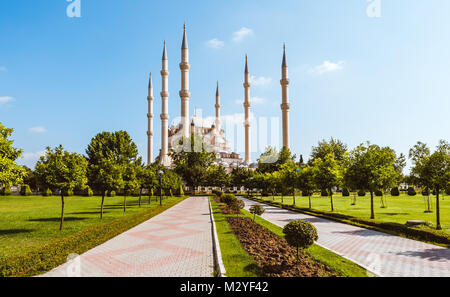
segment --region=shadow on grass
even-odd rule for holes
[[[408,213],[380,213],[378,214],[385,215],[393,216],[396,215],[411,215]]]
[[[60,220],[60,218],[43,218],[41,219],[31,219],[28,221],[35,222],[59,222]],[[68,217],[70,218],[64,218],[65,223],[66,222],[71,221],[79,221],[88,219],[86,218],[74,218]]]
[[[96,214],[100,214],[100,210],[96,211],[88,212],[77,212],[71,213],[69,214],[76,215],[87,215]],[[110,212],[103,211],[103,214],[109,213]]]
[[[11,235],[25,233],[29,233],[35,230],[23,229],[11,229],[9,230],[0,230],[0,236],[3,235]]]
[[[250,264],[244,267],[244,271],[249,272],[251,272],[259,276],[263,276],[263,272],[262,270],[257,264],[253,263],[254,264]]]

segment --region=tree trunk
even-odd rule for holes
[[[295,194],[295,189],[294,187],[293,194],[293,203],[294,207],[296,204],[295,197],[296,199]]]
[[[125,190],[124,197],[124,209],[123,209],[125,213],[126,211],[126,192]]]
[[[438,230],[442,230],[442,228],[440,222],[440,217],[439,200],[439,190],[440,190],[437,186],[436,191],[436,229]]]
[[[313,208],[312,207],[311,200],[311,195],[309,195],[309,209]]]
[[[334,212],[333,197],[332,191],[330,187],[329,191],[330,195],[331,209],[331,211]]]
[[[373,193],[373,191],[370,191],[371,197],[371,219],[375,219],[374,208]]]
[[[141,200],[142,192],[142,188],[140,189],[139,198],[139,207],[141,207]]]
[[[103,192],[101,204],[101,213],[100,218],[103,219],[103,212],[104,204],[105,192]]]
[[[61,212],[60,227],[60,231],[64,230],[63,229],[64,215],[64,197],[62,193],[61,195],[61,199],[62,205]]]

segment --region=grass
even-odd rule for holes
[[[401,196],[397,197],[385,196],[388,208],[381,208],[380,197],[374,197],[374,203],[375,219],[386,222],[392,222],[401,224],[405,224],[409,220],[422,220],[431,222],[435,229],[436,217],[436,211],[435,206],[436,200],[435,196],[429,196],[432,203],[432,213],[425,213],[426,205],[426,197],[422,196]],[[333,196],[334,212],[365,219],[370,219],[370,196],[363,197],[356,197],[356,205],[351,205],[353,197]],[[450,197],[440,198],[440,216],[443,232],[450,233]],[[318,210],[327,211],[331,211],[330,202],[329,197],[312,196],[312,208]],[[296,196],[296,207],[309,208],[308,197]],[[285,205],[293,205],[293,200],[292,196],[285,196],[283,199]],[[281,196],[275,196],[275,202],[281,202]],[[273,201],[271,197],[260,197],[267,201]]]
[[[222,213],[217,202],[212,198],[210,198],[213,213],[216,226],[217,234],[221,251],[223,263],[228,277],[254,277],[261,276],[261,271],[252,257],[244,249],[241,245],[240,242],[229,225],[226,218],[232,216],[237,216],[235,215],[226,215]]]
[[[368,277],[368,272],[363,268],[349,260],[346,259],[336,254],[331,251],[320,246],[316,244],[314,244],[304,251],[314,260],[322,263],[334,269],[338,273],[342,276],[349,277]],[[284,237],[284,233],[282,232],[282,228],[258,216],[255,217],[255,222],[261,225],[280,237]],[[246,217],[253,219],[253,214],[252,214],[245,210],[242,211]]]
[[[65,197],[65,219],[63,231],[59,232],[59,223],[61,208],[61,202],[60,197],[48,197],[34,196],[28,197],[10,196],[8,197],[0,197],[0,262],[13,257],[27,255],[29,252],[42,249],[47,245],[69,237],[87,229],[95,227],[145,211],[157,209],[159,203],[153,198],[149,206],[147,197],[142,197],[142,208],[138,208],[138,197],[127,197],[127,211],[123,213],[123,197],[105,197],[104,216],[101,221],[99,212],[101,197]],[[163,205],[171,203],[180,198],[171,198],[163,200]]]

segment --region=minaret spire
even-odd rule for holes
[[[160,163],[166,167],[170,165],[170,160],[168,154],[168,122],[169,118],[168,109],[168,101],[169,97],[168,86],[168,78],[169,74],[168,67],[168,62],[166,48],[166,43],[164,40],[164,48],[163,53],[161,74],[162,80],[162,85],[161,98],[162,102],[161,123],[161,146],[160,159]]]
[[[148,121],[148,129],[147,133],[148,139],[147,162],[148,166],[152,163],[153,157],[153,134],[154,136],[153,129],[153,102],[154,100],[153,93],[152,76],[150,72],[148,91],[148,115],[147,113]]]
[[[219,133],[221,129],[220,116],[220,100],[219,87],[219,83],[217,80],[216,97],[216,102],[215,106],[216,114],[216,121],[215,125],[216,127],[216,131],[219,131]]]
[[[250,108],[250,85],[249,80],[248,61],[247,56],[246,54],[245,69],[245,80],[243,85],[245,90],[245,98],[244,102],[245,116],[245,120],[244,124],[245,130],[245,162],[250,165],[250,122],[249,118]]]
[[[280,82],[282,89],[282,102],[281,106],[282,114],[283,143],[283,147],[289,148],[290,144],[289,135],[289,112],[290,108],[289,99],[289,92],[288,87],[290,82],[288,76],[288,68],[286,58],[286,52],[285,45],[283,45],[283,49],[282,72],[282,77]]]
[[[189,60],[189,53],[186,32],[186,24],[184,24],[184,29],[182,45],[181,50],[181,61],[180,65],[181,75],[181,89],[179,94],[181,101],[181,123],[183,131],[183,136],[188,138],[190,134],[189,119],[189,102],[190,98],[189,83],[189,71],[190,67]]]

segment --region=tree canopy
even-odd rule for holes
[[[17,159],[21,157],[23,150],[13,147],[13,140],[9,139],[13,132],[13,129],[4,127],[0,122],[0,187],[9,187],[13,185],[22,183],[24,177],[26,173],[24,168],[16,164]]]

